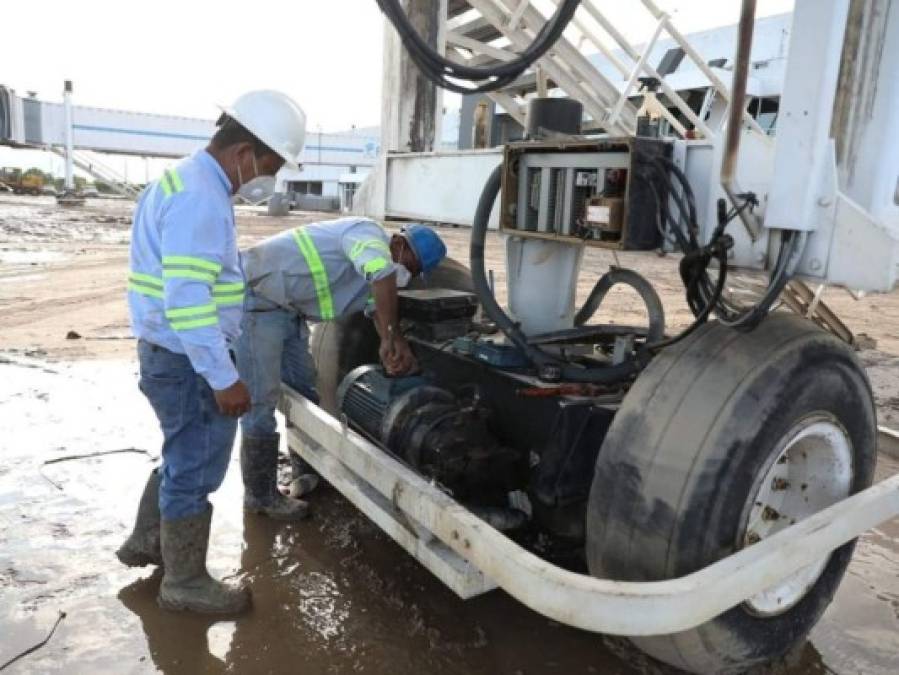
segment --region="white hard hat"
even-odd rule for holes
[[[288,96],[280,92],[272,90],[259,90],[242,94],[230,107],[220,106],[224,113],[238,122],[272,150],[284,159],[288,168],[296,168],[301,161],[305,138],[306,116],[302,109]]]

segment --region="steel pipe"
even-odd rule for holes
[[[422,526],[523,604],[552,619],[574,627],[599,633],[634,636],[677,633],[701,625],[736,605],[774,585],[797,570],[815,562],[863,532],[899,515],[899,475],[889,478],[759,542],[691,574],[671,580],[647,582],[622,582],[575,573],[554,565],[525,550],[436,487],[293,390],[284,385],[281,409],[287,418],[357,477],[367,491],[371,488],[392,501],[397,511]],[[315,452],[299,447],[300,454]]]
[[[721,184],[731,203],[735,208],[739,207],[737,196],[739,189],[736,185],[735,175],[742,132],[742,120],[746,105],[746,94],[756,10],[756,0],[743,0],[738,32],[738,41],[727,128],[721,172]],[[759,226],[747,209],[738,209],[740,217],[753,242],[757,241],[759,234]]]

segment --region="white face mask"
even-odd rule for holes
[[[254,177],[249,181],[245,183],[243,179],[240,164],[237,165],[238,180],[238,184],[237,189],[240,190],[243,186],[248,185],[253,182],[260,178],[255,152],[252,157],[253,159]]]
[[[405,288],[411,280],[412,276],[411,272],[403,265],[399,263],[396,263],[396,283],[398,288]]]

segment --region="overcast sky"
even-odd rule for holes
[[[2,1],[2,59],[0,63],[0,84],[14,88],[20,96],[35,90],[43,100],[60,100],[64,79],[73,79],[77,104],[150,112],[212,118],[217,115],[216,103],[227,103],[242,92],[257,88],[279,88],[294,97],[307,112],[311,128],[332,131],[379,124],[382,22],[375,0],[158,0],[138,4],[124,0],[46,0],[40,2]],[[676,24],[684,33],[737,22],[740,0],[656,0],[661,7],[673,14]],[[592,0],[636,43],[648,39],[653,21],[637,0]],[[791,11],[794,0],[759,0],[759,16]],[[5,165],[27,159],[0,147],[0,163]]]

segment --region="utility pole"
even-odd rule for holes
[[[409,56],[393,26],[385,20],[383,81],[382,90],[382,151],[415,152],[434,151],[438,136],[442,111],[442,91],[424,76]],[[434,48],[444,54],[447,13],[447,0],[404,0],[402,4],[415,30]]]
[[[73,129],[73,119],[72,100],[73,88],[71,80],[66,80],[64,86],[65,140],[66,151],[65,166],[65,181],[64,186],[66,194],[74,192],[73,157],[74,146]]]

